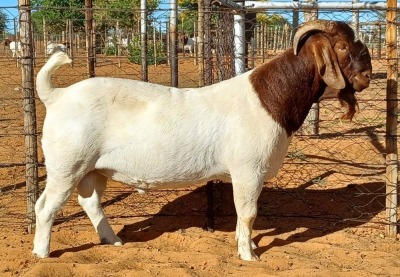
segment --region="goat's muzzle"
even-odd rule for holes
[[[369,69],[362,72],[356,74],[354,78],[353,83],[352,85],[355,91],[359,92],[369,87],[370,82],[372,73],[372,71],[373,70]]]

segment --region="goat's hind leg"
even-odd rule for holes
[[[116,236],[110,225],[107,220],[101,206],[101,198],[106,188],[107,178],[96,172],[92,171],[85,175],[78,185],[78,201],[81,206],[88,216],[92,223],[95,229],[99,236],[101,243],[106,244],[117,245],[119,246],[123,244],[120,238]]]
[[[45,189],[35,204],[36,222],[36,227],[34,241],[33,255],[39,258],[44,258],[49,256],[50,250],[51,229],[57,213],[65,204],[70,197],[75,187],[75,183],[70,179],[55,178],[49,175],[47,181]]]

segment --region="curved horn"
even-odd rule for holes
[[[298,56],[299,49],[300,51],[299,46],[301,42],[306,36],[309,32],[314,31],[320,31],[328,33],[332,33],[333,32],[335,28],[336,22],[332,21],[322,20],[312,20],[314,21],[309,21],[300,26],[295,35],[293,40],[293,44],[294,54]]]

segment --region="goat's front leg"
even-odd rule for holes
[[[104,214],[101,204],[101,198],[105,190],[106,186],[107,178],[103,176],[96,172],[93,171],[86,174],[85,176],[80,182],[78,186],[78,201],[81,206],[88,216],[100,238],[100,242],[104,244],[109,244],[118,246],[122,245],[122,240],[116,236]]]
[[[234,201],[237,214],[236,238],[238,246],[238,255],[242,260],[253,261],[259,260],[258,256],[253,251],[256,247],[255,243],[251,240],[252,227],[257,214],[257,203],[262,187],[262,181],[256,180],[250,177],[247,181],[241,177],[240,179],[233,179],[233,185]]]

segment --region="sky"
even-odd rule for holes
[[[18,0],[0,0],[0,7],[16,7],[18,4]],[[8,8],[4,10],[2,9],[7,14],[9,18],[13,18],[17,16],[18,16],[18,10],[16,9],[10,9]]]
[[[18,16],[18,10],[14,8],[7,8],[4,10],[5,9],[1,9],[8,15],[8,19],[10,20],[7,25],[8,29],[12,29],[14,28],[14,24],[12,20],[14,18]],[[16,7],[18,4],[18,0],[0,0],[0,8],[9,7]],[[160,2],[164,3],[159,6],[164,9],[168,9],[169,7],[168,0],[161,0]],[[361,2],[383,2],[386,0],[369,0],[371,1],[365,0],[358,0]],[[318,0],[321,2],[341,2],[343,1],[335,0]],[[284,2],[291,1],[293,0],[278,0],[276,2],[280,1]],[[349,2],[352,0],[347,0],[343,2]],[[273,1],[275,2],[275,0],[270,0],[268,1]],[[304,0],[299,0],[302,1],[306,1]]]

